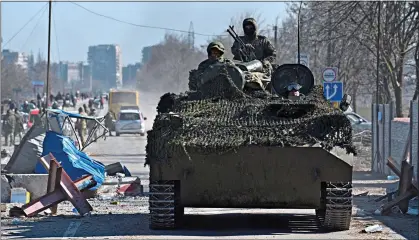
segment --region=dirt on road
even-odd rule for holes
[[[89,200],[94,209],[91,216],[81,218],[73,212],[73,206],[68,202],[60,203],[58,216],[40,216],[32,218],[12,218],[7,216],[7,212],[2,212],[2,239],[17,238],[56,238],[69,237],[73,238],[130,239],[154,239],[158,238],[173,239],[211,238],[222,239],[313,239],[417,239],[418,233],[418,217],[394,213],[389,216],[378,216],[373,213],[384,202],[375,202],[374,199],[385,194],[386,188],[395,184],[395,181],[386,180],[385,176],[364,172],[354,172],[354,199],[353,218],[350,230],[346,231],[330,233],[322,231],[314,215],[314,211],[300,210],[272,210],[250,209],[186,209],[185,222],[185,228],[174,231],[153,231],[148,229],[148,197],[142,197],[119,199],[119,205],[112,205],[110,200],[103,200],[93,199]],[[381,233],[362,233],[363,228],[374,224],[378,224],[384,227]],[[356,196],[356,195],[367,192],[367,196]],[[14,204],[6,204],[9,209]]]

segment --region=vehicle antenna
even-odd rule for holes
[[[303,3],[301,0],[300,4],[297,19],[298,17],[297,22],[297,39],[298,55],[298,64],[300,64],[300,16],[302,4]]]

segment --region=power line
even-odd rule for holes
[[[170,28],[160,27],[146,25],[142,25],[129,22],[117,19],[113,17],[101,14],[93,11],[77,3],[73,2],[69,2],[95,15],[99,16],[112,20],[122,23],[127,24],[133,26],[145,28],[156,29],[172,31],[185,33],[189,33],[189,31]],[[227,35],[218,35],[210,34],[196,33],[197,32],[193,33],[196,35],[205,36],[212,36],[216,37],[225,36]]]
[[[29,23],[48,5],[48,3],[46,4],[27,21],[13,36],[3,45],[3,48],[15,38]]]
[[[30,38],[33,34],[34,32],[37,28],[40,23],[40,21],[44,15],[47,9],[45,5],[44,10],[41,14],[35,25],[27,38],[21,48],[23,51],[23,49],[26,45]]]

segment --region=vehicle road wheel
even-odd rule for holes
[[[181,204],[180,193],[180,180],[174,180],[168,181],[162,180],[160,181],[150,181],[149,209],[150,213],[149,224],[149,228],[155,230],[175,229],[181,226],[184,213],[184,208]]]
[[[140,136],[145,136],[145,133],[140,133]]]
[[[120,133],[118,132],[116,132],[116,136],[120,136]]]

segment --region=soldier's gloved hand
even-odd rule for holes
[[[245,44],[245,46],[247,49],[254,50],[255,48],[250,44]]]
[[[271,65],[271,63],[267,60],[263,60],[262,63],[264,67],[270,67]]]

